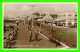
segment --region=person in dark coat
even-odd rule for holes
[[[32,42],[32,29],[30,32],[30,42]]]
[[[38,39],[39,31],[37,30],[35,34],[35,40],[38,41]]]

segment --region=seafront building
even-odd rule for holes
[[[77,12],[73,11],[72,12],[68,12],[60,13],[58,15],[58,19],[57,17],[55,21],[57,22],[57,25],[68,26],[72,25],[73,27],[76,23],[77,25]]]

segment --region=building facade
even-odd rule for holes
[[[75,26],[73,25],[77,24],[77,12],[71,11],[73,12],[66,12],[58,14],[58,18],[56,19],[57,23],[57,25],[66,26]]]

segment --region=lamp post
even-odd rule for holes
[[[31,14],[32,20],[31,18],[32,22],[32,30],[33,28],[33,22],[34,24],[33,17],[33,5],[32,7],[32,16]]]
[[[31,27],[33,30],[34,21],[33,17],[34,19],[33,15],[33,8],[37,6],[35,5],[27,5],[32,8],[31,10],[32,12],[31,11],[32,15],[31,13],[31,18],[32,24],[31,22]]]

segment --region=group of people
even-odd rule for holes
[[[32,27],[32,22],[31,19],[28,23],[28,30],[30,34],[30,42],[34,41],[32,39],[34,33],[35,31],[35,40],[38,41],[39,30],[37,28],[36,32]]]
[[[8,25],[4,25],[4,33],[7,35],[4,35],[4,48],[10,48],[17,42],[15,41],[17,38],[17,33],[18,29],[19,21],[16,21],[14,25],[14,22],[12,22]],[[7,33],[9,34],[6,34]]]
[[[10,48],[14,45],[12,44],[15,44],[15,40],[17,39],[17,28],[13,27],[15,26],[10,26],[10,29],[7,37],[6,35],[4,38],[5,42],[4,40],[4,48]]]

